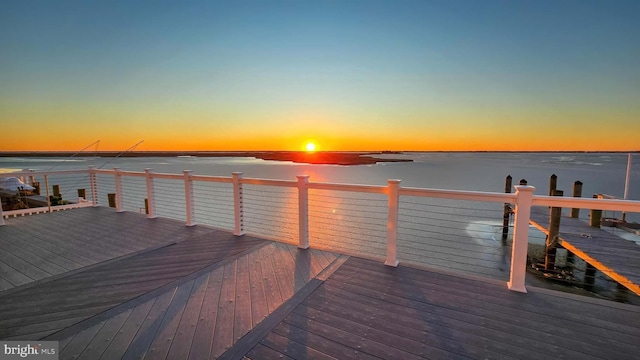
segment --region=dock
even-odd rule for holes
[[[591,226],[583,220],[562,215],[560,222],[559,237],[559,244],[564,248],[605,274],[634,293],[640,296],[640,247],[633,242],[624,239],[610,232]],[[549,208],[535,207],[531,210],[530,223],[548,236],[549,230]]]
[[[154,359],[158,358],[203,359],[295,359],[318,358],[448,359],[637,358],[640,333],[640,307],[531,287],[527,294],[509,291],[504,282],[406,266],[388,267],[378,260],[344,255],[281,243],[203,226],[185,226],[183,222],[160,218],[148,219],[140,214],[99,207],[7,219],[7,224],[0,227],[0,278],[5,286],[0,293],[0,340],[59,340],[60,359]]]

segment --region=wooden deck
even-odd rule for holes
[[[374,358],[399,359],[428,358],[445,359],[533,359],[550,358],[585,359],[638,358],[640,331],[640,307],[528,287],[529,294],[508,291],[503,281],[481,280],[407,267],[390,268],[379,262],[310,249],[302,250],[290,245],[247,237],[235,237],[229,233],[205,227],[188,227],[174,221],[175,234],[165,238],[167,246],[150,245],[148,250],[139,251],[19,286],[0,292],[0,339],[60,340],[60,359],[207,359],[291,359],[319,358],[324,359]],[[87,208],[61,213],[57,221],[91,215],[73,214],[105,212],[106,218],[93,217],[93,226],[98,234],[103,227],[115,226],[110,216],[120,217],[123,224],[139,215]],[[33,231],[29,220],[41,222],[52,213],[8,220],[13,237],[45,236]],[[76,231],[73,227],[63,226],[57,234],[63,237]],[[134,232],[144,237],[143,231],[120,229],[113,234]],[[0,227],[0,239],[5,241],[6,227]],[[157,222],[143,218],[141,226]],[[115,241],[109,236],[103,236],[101,242]],[[89,225],[83,231],[92,233]]]
[[[7,226],[0,226],[0,292],[16,287],[82,268],[115,258],[178,242],[190,237],[209,233],[212,231],[204,227],[185,227],[183,222],[160,218],[149,220],[143,214],[129,213],[116,213],[112,208],[98,207],[81,211],[75,210],[51,213],[44,216],[27,216],[6,219]]]
[[[566,216],[562,216],[560,223],[559,237],[560,243],[563,247],[639,296],[640,294],[640,246],[604,230],[592,227],[582,220]],[[549,212],[548,208],[534,207],[531,214],[530,223],[547,235],[548,234],[549,220]]]

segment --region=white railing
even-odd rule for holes
[[[386,218],[386,233],[382,236],[385,248],[384,263],[389,266],[397,266],[399,208],[411,198],[441,199],[500,204],[509,203],[515,207],[508,286],[513,291],[526,292],[525,283],[530,211],[532,206],[541,206],[636,212],[640,212],[640,201],[584,198],[569,198],[533,195],[534,187],[525,185],[515,185],[515,193],[502,193],[401,187],[401,180],[389,180],[386,186],[363,185],[310,182],[308,176],[298,176],[297,180],[244,179],[241,173],[234,173],[229,177],[195,175],[190,171],[185,171],[181,174],[169,174],[155,173],[150,169],[140,172],[123,171],[117,168],[109,170],[91,168],[80,171],[30,172],[14,173],[10,175],[25,177],[44,177],[49,192],[47,180],[52,175],[64,176],[73,175],[86,177],[90,190],[88,199],[64,207],[97,206],[101,204],[100,195],[111,191],[115,194],[115,207],[118,212],[142,209],[138,206],[146,200],[147,218],[162,216],[182,218],[188,227],[198,224],[196,212],[202,212],[223,220],[221,227],[229,229],[237,236],[245,234],[245,224],[261,220],[256,218],[267,218],[249,232],[262,236],[267,235],[281,241],[296,242],[298,247],[305,249],[310,246],[310,202],[316,208],[324,201],[321,192],[336,192],[353,194],[351,200],[362,200],[365,206],[384,208],[376,217],[366,218],[361,227],[354,228],[366,230],[370,223]],[[4,218],[30,212],[21,210],[4,212],[0,212],[0,225],[4,225]],[[357,194],[372,194],[378,198],[359,198]],[[272,229],[272,234],[263,234],[261,226]],[[327,210],[343,200],[336,198],[335,203],[329,203]],[[311,230],[311,236],[322,227],[320,226]],[[253,188],[253,195],[249,196],[249,187]],[[280,211],[272,211],[271,204]],[[258,203],[253,208],[248,202]],[[50,206],[48,212],[58,209]],[[330,229],[339,232],[344,229]]]

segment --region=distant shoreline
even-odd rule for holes
[[[390,155],[396,155],[420,153],[549,153],[608,153],[613,154],[640,153],[640,151],[374,151],[314,152],[292,151],[132,151],[128,152],[114,151],[85,151],[80,153],[67,151],[5,151],[0,153],[0,157],[69,157],[73,156],[84,157],[124,157],[128,158],[141,157],[251,157],[259,159],[274,161],[288,161],[296,163],[340,165],[361,165],[374,164],[380,162],[412,162],[412,159],[386,157]],[[378,155],[388,155],[382,158]]]
[[[278,151],[247,152],[243,151],[235,152],[201,151],[145,151],[121,152],[113,151],[83,152],[79,154],[73,152],[48,151],[44,152],[0,152],[0,157],[69,157],[74,155],[82,157],[124,157],[128,158],[137,157],[252,157],[265,160],[278,161],[290,161],[296,163],[343,165],[361,165],[374,164],[380,162],[412,162],[412,159],[397,159],[376,157],[376,155],[401,154],[401,152],[393,152],[389,151],[377,152],[304,152]]]

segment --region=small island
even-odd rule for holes
[[[132,151],[128,152],[100,151],[98,152],[90,151],[75,155],[77,156],[90,157],[173,157],[182,156],[205,157],[252,157],[265,160],[274,161],[288,161],[296,163],[336,165],[368,165],[375,164],[379,162],[411,162],[414,160],[410,159],[379,157],[375,155],[402,154],[398,152],[385,151],[381,152],[313,152],[291,151],[270,151],[254,152],[250,151],[228,152],[206,151]],[[0,157],[11,157],[15,156],[26,157],[68,157],[74,155],[70,152],[0,152]]]
[[[266,153],[256,157],[264,160],[291,161],[295,163],[320,164],[347,165],[362,165],[375,164],[379,162],[412,162],[412,159],[395,159],[375,157],[383,152],[375,153],[354,153],[332,152],[272,152]]]

